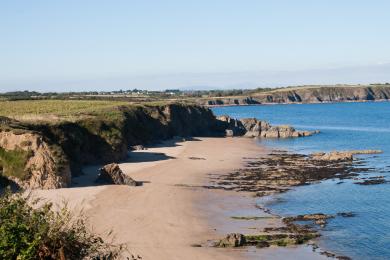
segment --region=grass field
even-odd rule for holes
[[[40,100],[34,101],[28,100],[30,101],[0,101],[0,116],[3,116],[21,120],[42,120],[65,119],[70,119],[89,114],[97,114],[111,108],[123,105],[130,105],[130,102],[114,101],[94,101],[72,100]]]

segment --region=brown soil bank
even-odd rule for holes
[[[71,175],[76,176],[80,171],[82,165],[118,161],[126,158],[130,146],[150,143],[178,136],[216,136],[224,134],[224,128],[209,109],[194,105],[168,104],[166,105],[140,106],[119,106],[95,113],[85,114],[72,121],[32,122],[22,122],[3,117],[0,120],[0,174],[4,182],[4,177],[25,188],[53,188],[68,187],[71,181]]]
[[[368,86],[313,86],[290,88],[286,88],[270,91],[257,93],[255,92],[249,96],[226,97],[202,99],[198,101],[200,104],[209,106],[228,105],[245,105],[271,103],[311,103],[334,102],[342,102],[388,100],[390,99],[390,86],[386,85],[370,85]]]

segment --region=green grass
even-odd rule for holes
[[[26,151],[19,149],[8,151],[0,147],[0,173],[1,171],[3,176],[11,176],[16,177],[22,180],[26,179],[28,177],[28,173],[25,170],[25,168],[27,161],[31,156],[31,151]]]
[[[162,106],[173,102],[169,101],[162,101],[133,103],[124,101],[91,100],[31,100],[9,101],[0,100],[0,116],[11,118],[21,121],[32,122],[53,122],[65,120],[70,121],[76,121],[82,118],[96,117],[97,116],[104,119],[115,119],[121,116],[117,108],[123,106],[131,107],[148,106]]]
[[[130,105],[130,102],[114,101],[95,101],[73,100],[29,100],[27,101],[0,101],[0,116],[10,117],[16,119],[35,120],[33,119],[50,120],[56,118],[63,118],[76,117],[88,115],[95,115],[119,106]]]

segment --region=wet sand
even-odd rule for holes
[[[169,141],[148,149],[132,152],[128,161],[120,164],[121,169],[135,180],[144,182],[142,186],[132,187],[117,185],[96,186],[93,182],[96,177],[98,166],[85,167],[86,174],[75,179],[75,187],[57,190],[37,191],[37,195],[55,202],[68,201],[70,207],[78,210],[83,208],[96,233],[104,234],[111,230],[115,235],[115,242],[127,244],[130,253],[125,253],[124,257],[130,254],[142,256],[142,259],[324,259],[324,257],[312,252],[308,247],[296,247],[259,249],[251,248],[231,249],[207,247],[208,241],[224,237],[227,233],[234,232],[247,234],[254,233],[264,227],[281,225],[280,219],[270,217],[254,221],[235,220],[231,216],[267,216],[264,212],[255,208],[255,199],[248,193],[239,193],[231,191],[205,189],[200,186],[207,185],[210,177],[237,169],[243,166],[245,157],[256,157],[267,153],[266,149],[255,144],[254,139],[238,138],[200,138],[185,142]],[[203,247],[193,247],[199,244]]]

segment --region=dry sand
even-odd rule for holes
[[[254,207],[255,201],[249,194],[226,191],[205,189],[198,186],[205,185],[213,174],[221,174],[241,167],[245,157],[258,157],[265,153],[265,149],[254,144],[253,139],[237,138],[201,138],[183,142],[170,141],[149,149],[132,152],[129,161],[120,164],[121,169],[135,180],[144,182],[142,186],[132,187],[116,185],[94,186],[93,182],[96,177],[97,165],[85,168],[86,174],[76,179],[75,187],[55,190],[37,191],[37,195],[55,202],[68,201],[70,206],[78,210],[83,208],[96,232],[102,234],[112,230],[116,236],[114,241],[128,245],[129,254],[140,255],[144,259],[261,259],[319,259],[323,257],[313,253],[306,247],[293,247],[285,249],[268,249],[258,250],[253,248],[235,249],[219,249],[205,246],[208,240],[221,238],[228,232],[253,233],[265,226],[280,225],[280,220],[271,218],[258,221],[247,221],[233,220],[231,216],[265,215]],[[195,244],[202,244],[202,247],[194,247]]]

